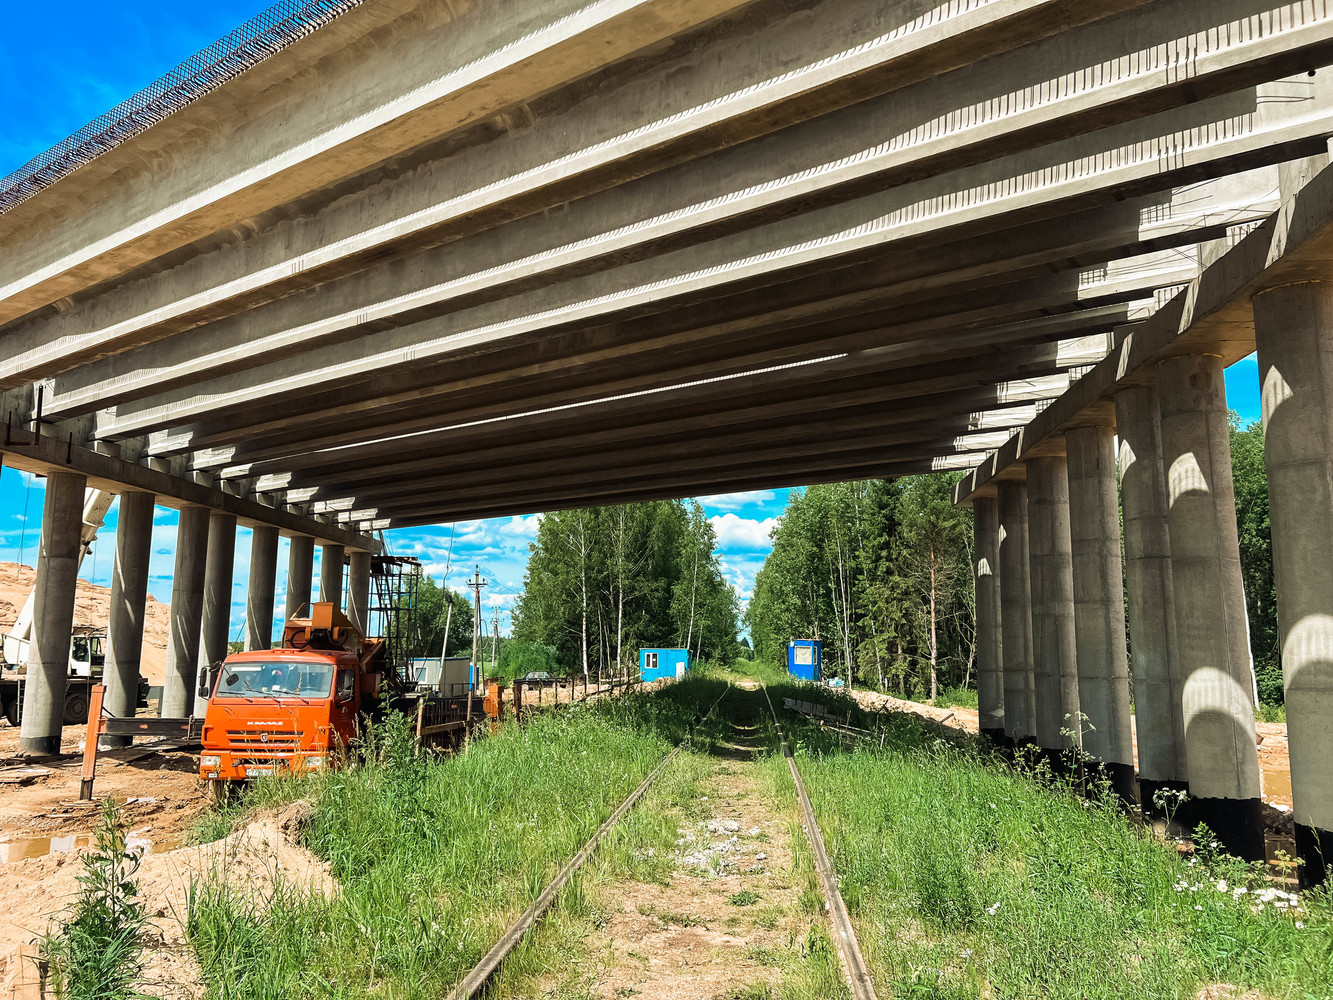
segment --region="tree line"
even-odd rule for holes
[[[900,694],[935,697],[943,686],[969,686],[975,662],[975,617],[970,565],[972,539],[971,510],[953,507],[952,492],[958,474],[937,474],[890,481],[866,481],[817,486],[793,494],[772,535],[773,548],[757,576],[746,618],[758,657],[784,664],[789,638],[813,638],[822,642],[826,672]]]
[[[513,640],[524,645],[553,649],[564,671],[598,675],[637,664],[639,647],[679,647],[688,649],[694,658],[730,660],[738,654],[736,596],[721,571],[713,528],[697,501],[650,502],[555,512],[544,515],[531,548],[523,592],[513,610]]]

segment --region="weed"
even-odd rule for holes
[[[138,898],[136,877],[142,855],[127,849],[126,834],[113,798],[105,801],[96,831],[94,848],[83,856],[77,897],[61,927],[43,936],[40,949],[49,966],[52,986],[57,1000],[117,1000],[139,996],[132,988],[142,969],[141,936],[147,920]]]
[[[752,905],[760,900],[760,895],[752,890],[742,890],[729,897],[729,903],[734,906],[742,907]]]

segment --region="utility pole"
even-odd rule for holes
[[[480,637],[481,589],[487,586],[487,581],[480,577],[479,566],[475,570],[474,577],[467,585],[474,590],[474,630],[472,656],[472,662],[476,671],[480,674],[483,663],[480,653],[479,645]],[[468,711],[469,719],[471,714],[471,694],[469,694]],[[485,678],[477,678],[483,686]]]

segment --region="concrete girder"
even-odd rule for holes
[[[737,0],[556,0],[538,7],[522,3],[472,8],[472,17],[454,18],[452,4],[396,2],[363,6],[264,61],[200,101],[158,123],[135,142],[118,145],[62,181],[65,211],[53,217],[49,198],[33,198],[6,213],[0,229],[11,252],[0,274],[0,323],[101,282],[108,281],[163,255],[372,167],[386,159],[568,83],[736,8]]]
[[[232,458],[232,450],[222,449],[195,460],[197,466],[214,470],[222,478],[260,476],[267,474],[352,465],[361,461],[382,462],[393,451],[416,453],[444,443],[451,451],[461,447],[464,439],[498,429],[495,424],[524,424],[526,441],[544,424],[593,419],[610,408],[623,412],[648,409],[655,416],[684,397],[707,398],[724,388],[729,399],[780,390],[783,385],[802,386],[841,375],[854,376],[908,367],[923,373],[926,366],[948,360],[974,360],[979,351],[987,355],[1003,348],[1031,348],[1041,357],[1052,348],[1072,366],[1095,363],[1110,344],[1109,335],[1117,319],[1126,320],[1136,314],[1134,309],[1113,308],[1093,311],[1094,317],[1072,314],[1004,327],[989,327],[944,337],[944,331],[931,340],[849,351],[850,344],[830,344],[820,358],[708,376],[706,368],[690,381],[678,380],[696,374],[690,366],[667,383],[665,373],[655,385],[625,387],[630,391],[596,397],[585,391],[572,399],[539,395],[534,385],[532,396],[503,397],[475,412],[462,405],[435,420],[430,430],[396,433],[394,425],[375,427],[376,438],[368,442],[366,431],[347,440],[301,440],[286,446],[270,446],[270,453],[240,465],[220,464]],[[819,409],[823,400],[811,400],[810,409]]]
[[[1310,96],[1308,81],[1267,85],[1248,96],[1232,95],[1052,145],[1025,156],[992,162],[964,177],[936,177],[921,184],[938,186],[936,195],[902,204],[903,189],[818,211],[692,249],[687,255],[677,252],[455,314],[446,325],[430,319],[341,344],[338,363],[294,371],[290,361],[270,363],[120,406],[103,431],[111,436],[133,435],[242,408],[278,392],[290,400],[306,395],[364,392],[379,378],[470,350],[477,344],[542,333],[558,323],[590,321],[643,303],[662,306],[724,289],[727,284],[759,274],[775,281],[788,269],[812,266],[863,251],[914,229],[939,230],[945,218],[957,222],[1074,209],[1133,194],[1313,150],[1333,127],[1333,106],[1323,99],[1264,103],[1270,97]]]
[[[933,81],[958,66],[977,76],[979,60],[1141,4],[1143,0],[1113,0],[1093,8],[1070,0],[1031,0],[1006,4],[948,5],[905,24],[901,5],[825,3],[815,12],[783,10],[755,14],[738,32],[715,31],[630,70],[628,81],[605,76],[595,91],[572,98],[533,100],[557,84],[541,64],[526,67],[537,90],[510,93],[510,103],[534,102],[544,125],[502,142],[483,142],[385,177],[374,175],[363,191],[397,214],[369,228],[358,210],[336,199],[315,217],[289,221],[266,245],[252,238],[230,268],[195,262],[184,296],[139,289],[149,308],[135,319],[113,309],[91,321],[84,315],[67,341],[58,336],[29,340],[25,359],[0,370],[0,384],[35,367],[60,370],[132,341],[145,322],[194,326],[226,302],[249,305],[288,293],[303,282],[322,282],[363,265],[355,260],[448,227],[450,238],[496,221],[536,212],[657,169],[920,81]],[[960,128],[986,132],[985,125],[1021,111],[1050,127],[1052,102],[1100,103],[1102,91],[1113,91],[1122,104],[1144,83],[1154,92],[1188,77],[1201,94],[1223,66],[1233,72],[1237,53],[1215,38],[1245,38],[1244,30],[1208,33],[1218,18],[1203,17],[1194,29],[1204,40],[1193,43],[1170,30],[1182,20],[1148,16],[1153,26],[1125,40],[1127,57],[1090,68],[1076,59],[1064,85],[1051,85],[1043,70],[1052,59],[1071,59],[1058,45],[1025,72],[1034,79],[1026,89],[954,116],[947,144],[956,156]],[[565,52],[565,72],[589,73],[673,30],[678,31],[737,6],[735,2],[598,3],[595,8],[636,8],[612,43],[579,65]],[[214,213],[212,230],[189,225],[190,193],[176,190],[174,230],[193,238],[234,225],[237,217]],[[475,104],[463,120],[498,112],[494,89],[472,90]],[[66,296],[77,290],[78,263],[65,257],[59,291]],[[205,174],[215,182],[240,153],[229,148]],[[407,150],[447,133],[448,117],[436,113],[436,132],[391,152]],[[266,103],[250,94],[252,129],[262,128]],[[380,73],[412,73],[385,56]],[[184,243],[158,230],[155,249]],[[249,201],[244,219],[271,205]],[[1233,3],[1242,22],[1255,5]],[[407,95],[416,101],[433,92],[429,85]],[[1288,58],[1280,46],[1259,61]],[[266,168],[293,168],[278,155]],[[346,165],[337,161],[325,172],[336,178]],[[283,52],[262,69],[297,57]],[[128,231],[101,240],[124,244]],[[948,100],[934,117],[947,122]],[[583,26],[590,34],[611,21]],[[302,150],[314,164],[318,149]],[[1188,70],[1175,65],[1187,52]],[[0,310],[0,325],[15,316]],[[1012,80],[1017,66],[998,76]]]
[[[636,315],[630,320],[593,327],[581,325],[520,344],[508,344],[502,352],[453,360],[446,369],[420,368],[361,402],[340,396],[335,410],[315,399],[252,406],[212,425],[191,425],[154,435],[148,453],[160,456],[236,440],[260,443],[269,435],[276,444],[297,441],[342,427],[359,435],[372,413],[377,424],[391,423],[388,433],[436,427],[440,421],[429,409],[433,404],[456,416],[459,406],[436,399],[443,392],[494,384],[500,371],[531,378],[555,367],[565,370],[580,351],[589,363],[615,363],[618,368],[655,345],[678,354],[684,330],[689,332],[692,356],[712,336],[725,345],[745,332],[770,333],[804,324],[814,330],[862,323],[861,317],[889,283],[918,280],[902,291],[914,293],[922,277],[965,266],[987,275],[1037,266],[1045,271],[1096,263],[1118,255],[1183,245],[1206,235],[1224,236],[1227,223],[1263,218],[1276,207],[1276,170],[1264,170],[1176,192],[1136,199],[998,234],[994,238],[876,254],[862,264],[804,281],[765,288],[762,295],[745,291],[702,307]]]
[[[82,345],[56,367],[86,358],[93,342],[102,353],[138,343],[120,363],[94,362],[77,371],[52,406],[108,404],[259,362],[270,349],[279,358],[298,338],[307,350],[346,336],[356,326],[431,309],[444,310],[556,282],[560,277],[652,254],[765,221],[764,209],[786,217],[799,209],[849,197],[849,170],[864,188],[882,160],[913,178],[967,165],[1132,117],[1212,95],[1220,79],[1225,90],[1274,76],[1273,59],[1279,57],[1294,67],[1321,63],[1331,25],[1317,17],[1266,33],[1249,30],[1246,16],[1220,46],[1213,27],[1255,7],[1251,0],[1233,0],[1220,11],[1215,1],[1192,0],[1188,5],[1137,11],[1114,40],[1131,55],[1108,57],[1106,27],[1099,23],[997,58],[979,67],[881,98],[883,112],[871,100],[790,130],[755,147],[732,147],[716,155],[710,170],[700,161],[580,201],[575,212],[533,217],[470,238],[463,254],[455,241],[342,279],[336,297],[324,285],[264,305],[220,300],[216,289],[207,294],[210,335],[223,349],[200,353],[196,321],[188,338],[170,336],[178,327],[154,325],[129,319],[92,334],[83,309],[37,322],[41,330],[16,331],[17,338],[45,345]],[[326,313],[325,303],[343,303],[341,329],[311,323],[311,316]],[[643,215],[663,198],[649,196],[653,184],[669,194],[654,220]],[[1083,129],[1058,110],[1068,103],[1082,109]],[[772,163],[793,164],[784,184],[771,178]],[[862,135],[897,136],[865,151]],[[289,259],[272,274],[290,284],[294,268]],[[1041,84],[1015,87],[1014,76],[1032,76]],[[1209,26],[1176,36],[1193,19]],[[753,176],[749,193],[730,189]],[[875,185],[897,184],[891,169]],[[981,101],[964,99],[978,92],[999,95]],[[803,130],[808,153],[795,154]],[[1064,72],[1051,58],[1078,67]],[[779,140],[785,148],[781,156],[769,147]],[[848,155],[827,159],[848,143]],[[1125,95],[1141,89],[1138,104]]]
[[[761,489],[875,478],[885,478],[964,468],[976,460],[977,452],[943,456],[906,456],[866,460],[864,455],[860,465],[848,457],[844,462],[828,461],[751,469],[732,468],[708,474],[691,473],[679,478],[646,484],[638,477],[618,482],[605,482],[539,496],[528,493],[490,497],[483,503],[470,507],[445,505],[439,501],[378,512],[398,527],[420,524],[448,523],[452,521],[624,503],[650,499],[673,499],[709,492]]]

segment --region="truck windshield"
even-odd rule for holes
[[[284,697],[326,698],[331,695],[334,666],[329,663],[272,662],[252,661],[251,662],[223,663],[215,697],[223,698]]]

